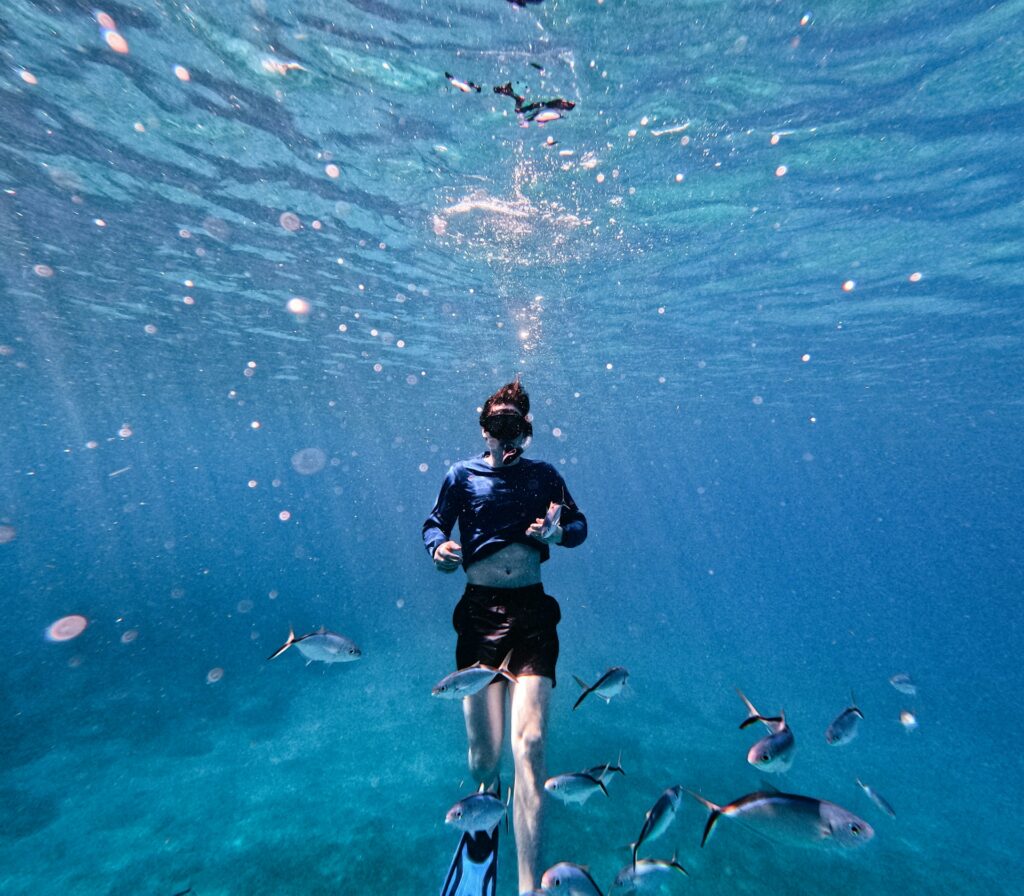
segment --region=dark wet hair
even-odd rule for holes
[[[479,419],[479,424],[486,429],[486,420],[495,406],[509,405],[515,408],[523,418],[525,435],[532,436],[532,425],[528,417],[530,408],[530,402],[529,397],[522,385],[520,377],[517,375],[514,381],[507,383],[485,400]]]

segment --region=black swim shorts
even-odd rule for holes
[[[467,668],[477,662],[497,667],[511,651],[509,667],[513,674],[539,675],[549,678],[555,684],[555,669],[559,652],[559,643],[556,627],[561,618],[558,602],[545,593],[541,584],[517,588],[502,588],[469,584],[453,613],[453,625],[458,635],[456,650],[457,669]]]

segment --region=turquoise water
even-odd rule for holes
[[[521,9],[504,2],[89,3],[3,0],[0,27],[0,605],[4,613],[0,687],[0,889],[5,893],[436,893],[456,842],[443,814],[468,788],[460,710],[428,694],[454,662],[450,617],[462,580],[433,572],[418,534],[449,463],[481,450],[475,408],[519,370],[535,404],[534,456],[556,463],[590,522],[589,541],[545,565],[545,587],[562,602],[562,650],[548,746],[551,774],[621,758],[628,775],[581,808],[550,804],[547,861],[579,861],[607,889],[660,791],[679,783],[721,804],[760,787],[736,685],[767,713],[784,707],[798,742],[795,765],[776,786],[841,803],[874,825],[875,840],[855,853],[777,846],[725,821],[701,850],[704,810],[693,800],[648,855],[678,857],[691,874],[676,891],[721,894],[1021,893],[1020,612],[1022,585],[1022,81],[1021,3],[548,1]],[[365,654],[357,664],[306,667],[294,650],[268,664],[292,624],[300,634],[323,625],[354,638]],[[588,681],[613,664],[631,669],[628,694],[572,712],[575,673]],[[529,100],[566,99],[576,106],[548,124],[526,123],[493,87],[509,81]],[[854,693],[866,717],[853,744],[829,748],[823,731]],[[88,619],[84,633],[62,644],[45,639],[47,626],[70,613]],[[515,893],[513,838],[503,838],[500,892]],[[855,786],[857,776],[880,791],[898,812],[888,819]],[[920,692],[910,699],[887,683],[895,672],[913,675]],[[921,726],[906,734],[900,710],[914,711]],[[463,94],[444,73],[484,88]]]

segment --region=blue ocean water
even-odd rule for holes
[[[859,851],[778,846],[725,821],[702,850],[705,809],[690,799],[650,855],[677,856],[690,872],[675,891],[717,894],[1021,893],[1021,819],[1022,380],[1024,3],[551,0],[519,8],[503,0],[87,3],[76,0],[3,0],[0,27],[0,608],[0,889],[5,894],[436,893],[456,842],[443,814],[469,788],[461,712],[428,691],[454,665],[451,614],[462,580],[434,573],[418,534],[449,463],[482,450],[475,409],[518,371],[533,399],[536,435],[528,454],[556,464],[591,523],[588,542],[545,565],[545,587],[562,602],[561,655],[547,754],[552,774],[621,758],[627,775],[584,806],[549,805],[546,859],[585,863],[604,889],[627,860],[647,808],[672,783],[723,804],[765,783],[744,758],[752,739],[735,686],[767,713],[784,709],[798,741],[795,765],[775,786],[841,803],[873,824],[876,837]],[[294,650],[268,664],[292,624],[299,633],[325,626],[354,638],[365,654],[357,664],[305,666]],[[627,695],[573,711],[575,674],[589,681],[612,664],[631,670]],[[853,744],[829,748],[823,730],[854,694],[866,717]],[[508,83],[527,101],[569,100],[558,121],[530,121],[492,87]],[[70,614],[89,623],[72,641],[47,640],[47,627]],[[500,892],[515,893],[513,838],[503,838]],[[892,820],[863,797],[858,776],[894,804]],[[907,672],[919,694],[899,694],[887,679]],[[916,714],[918,730],[903,731],[900,710]]]

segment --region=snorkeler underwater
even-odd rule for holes
[[[1017,600],[1023,592],[1024,279],[1019,2],[828,1],[816,6],[680,0],[249,0],[245,4],[4,0],[0,42],[0,601],[4,614],[0,707],[0,891],[6,896],[134,894],[217,896],[359,893],[458,896],[709,894],[715,896],[1017,893],[1024,868],[1016,839],[1024,779],[1011,697],[1023,690]]]

